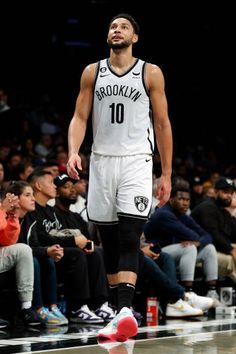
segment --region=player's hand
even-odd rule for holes
[[[156,196],[159,201],[158,207],[161,207],[167,203],[170,197],[171,187],[171,179],[170,177],[166,177],[162,175],[161,176],[157,181]]]
[[[72,179],[79,180],[79,171],[82,171],[81,159],[79,155],[76,153],[74,153],[70,155],[67,165],[67,172],[68,174]]]

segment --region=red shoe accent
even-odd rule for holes
[[[130,317],[121,318],[118,322],[117,325],[117,331],[115,337],[116,335],[116,341],[120,342],[124,342],[125,341],[129,338],[134,336],[137,334],[138,330],[137,322],[135,318],[130,316]]]

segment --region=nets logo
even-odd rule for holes
[[[104,73],[108,70],[107,69],[106,67],[101,67],[99,71],[101,72],[99,73]]]
[[[138,196],[134,197],[134,202],[136,207],[138,211],[142,212],[146,210],[147,207],[149,202],[148,198],[147,198],[143,196]]]

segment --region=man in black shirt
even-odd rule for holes
[[[192,211],[191,215],[204,229],[210,233],[213,239],[213,243],[216,247],[218,258],[218,266],[219,276],[228,276],[236,283],[236,221],[226,209],[226,207],[230,206],[232,200],[232,196],[236,189],[234,182],[230,178],[222,177],[215,183],[216,197],[203,202],[196,206]]]
[[[57,187],[57,195],[55,201],[55,205],[56,217],[60,224],[65,234],[70,235],[82,234],[87,240],[87,244],[84,249],[85,254],[88,267],[88,272],[91,296],[90,307],[95,310],[96,315],[103,318],[105,321],[110,320],[114,317],[114,313],[108,303],[108,286],[103,258],[103,250],[99,247],[94,247],[93,241],[89,240],[89,234],[87,224],[79,214],[74,212],[70,211],[70,205],[75,203],[77,200],[77,194],[73,184],[75,182],[67,174],[62,174],[54,179],[54,183]]]

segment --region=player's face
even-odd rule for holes
[[[119,18],[114,20],[111,24],[109,29],[107,41],[110,48],[115,49],[121,49],[126,48],[133,44],[133,43],[137,42],[138,38],[137,34],[134,33],[134,30],[130,22],[126,19],[122,18]]]

